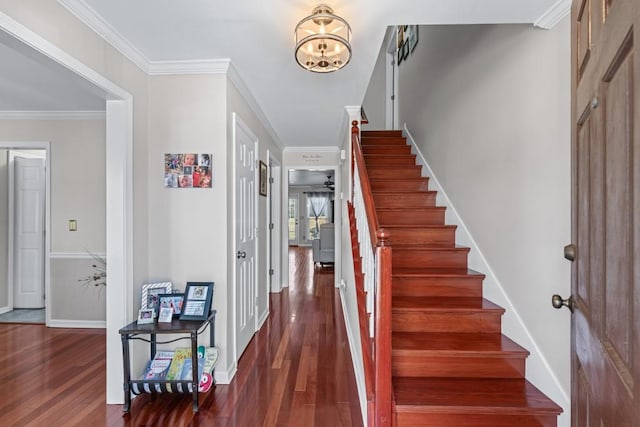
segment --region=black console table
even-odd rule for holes
[[[124,412],[129,412],[131,405],[131,394],[171,392],[169,393],[191,393],[193,397],[193,412],[198,412],[198,388],[200,380],[197,367],[197,338],[205,329],[210,324],[210,346],[214,347],[215,331],[215,319],[216,311],[212,310],[208,318],[203,321],[182,321],[175,319],[170,323],[137,324],[137,322],[133,322],[120,329],[123,351],[124,373],[124,394],[125,402],[123,408]],[[130,352],[129,340],[140,340],[150,343],[150,357],[152,361],[155,356],[157,344],[164,344],[186,339],[190,339],[192,356],[193,377],[189,380],[165,380],[161,379],[153,380],[141,379],[131,380]],[[157,335],[164,334],[189,334],[167,341],[157,341]],[[149,339],[140,337],[149,334]]]

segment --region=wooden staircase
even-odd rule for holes
[[[444,208],[435,206],[436,192],[428,190],[428,178],[421,177],[421,170],[400,131],[362,131],[362,148],[380,226],[390,231],[390,243],[393,251],[392,272],[392,378],[394,398],[395,422],[397,426],[468,426],[503,427],[555,426],[561,409],[525,379],[525,360],[529,353],[501,333],[501,316],[505,310],[482,297],[483,275],[467,268],[468,248],[455,246],[455,227],[444,224]]]

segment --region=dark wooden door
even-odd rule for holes
[[[572,11],[572,76],[573,238],[578,253],[574,264],[572,290],[577,305],[572,321],[572,426],[640,426],[640,284],[640,108],[638,90],[640,83],[640,42],[634,41],[640,34],[640,2],[636,0],[574,0]]]

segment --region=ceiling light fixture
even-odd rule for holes
[[[351,58],[351,30],[349,24],[342,18],[334,14],[332,7],[322,4],[313,9],[312,14],[301,20],[295,28],[295,56],[298,64],[309,71],[323,73],[333,72],[345,66]]]

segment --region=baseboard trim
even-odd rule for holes
[[[216,370],[214,374],[214,379],[216,384],[226,384],[224,385],[230,384],[234,377],[237,372],[237,365],[235,365],[230,368],[224,371]]]
[[[51,319],[46,326],[56,328],[75,328],[98,329],[102,329],[106,328],[106,321],[95,321],[73,320]]]
[[[354,355],[361,354],[361,350],[359,350],[355,347],[359,341],[353,335],[346,304],[345,291],[346,293],[346,283],[342,279],[339,288],[341,303],[348,341],[350,349],[356,383],[359,399],[362,418],[366,426],[367,414],[367,409],[366,386],[363,376],[357,374],[364,372],[362,361]]]
[[[0,307],[0,314],[8,313],[8,312],[12,311],[12,308],[10,306]]]
[[[561,384],[559,379],[549,364],[547,359],[534,339],[519,313],[493,270],[488,263],[485,257],[443,188],[416,143],[405,123],[403,127],[403,133],[412,148],[412,152],[417,155],[417,163],[423,167],[423,176],[429,177],[429,185],[435,187],[430,189],[437,191],[437,205],[446,206],[446,223],[457,225],[456,242],[460,239],[462,244],[471,248],[471,253],[474,253],[475,264],[471,262],[473,258],[469,258],[470,263],[469,267],[485,274],[485,286],[494,286],[501,299],[493,302],[502,306],[513,315],[515,321],[511,325],[513,331],[517,329],[526,341],[518,343],[530,351],[530,358],[527,363],[526,378],[540,388],[561,406],[570,413],[571,401],[568,393]],[[536,384],[535,375],[529,375],[532,371],[531,367],[533,359],[537,359],[544,372],[550,379],[556,390],[544,390]],[[504,332],[506,319],[503,318],[503,334]]]

